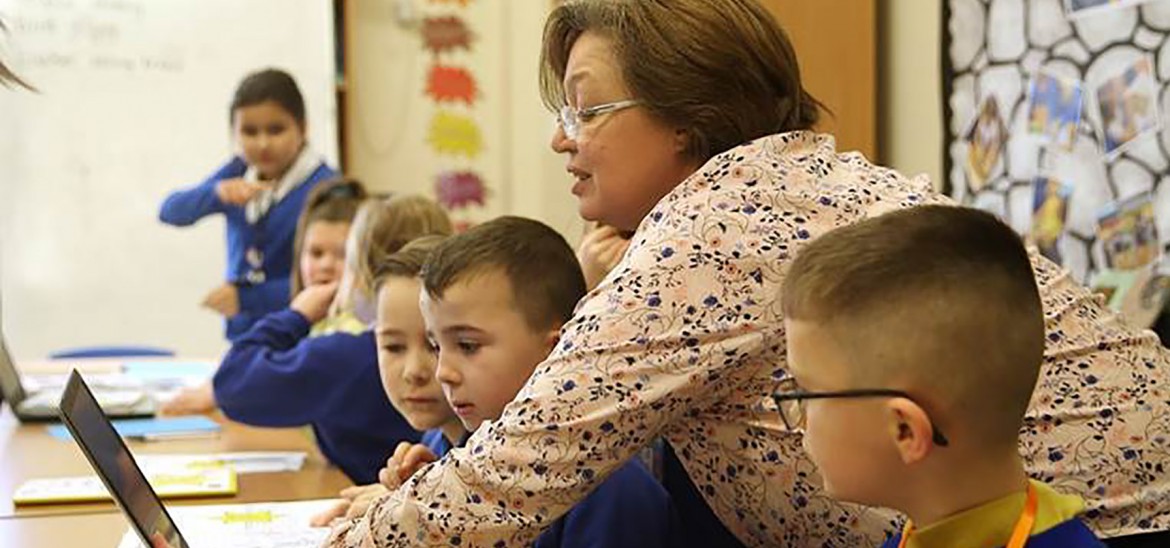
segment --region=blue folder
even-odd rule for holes
[[[165,439],[169,437],[183,437],[217,433],[222,429],[219,424],[204,416],[189,416],[185,417],[116,420],[111,421],[116,431],[124,438],[144,438]],[[59,439],[67,441],[73,439],[64,425],[53,425],[48,427],[49,434]]]

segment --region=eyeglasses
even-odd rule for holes
[[[558,120],[567,137],[575,141],[579,136],[582,125],[603,114],[614,112],[635,106],[640,105],[640,101],[631,99],[598,105],[583,109],[575,109],[567,104],[560,109]]]
[[[776,404],[782,421],[789,430],[804,429],[806,416],[805,409],[806,401],[813,399],[834,399],[857,398],[892,397],[904,398],[917,403],[914,398],[905,392],[891,389],[857,389],[836,391],[814,392],[798,389],[794,378],[788,377],[781,381],[782,385],[778,391],[771,396]],[[949,440],[934,425],[931,420],[933,443],[944,448],[949,445]]]

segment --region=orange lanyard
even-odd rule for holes
[[[1008,543],[1004,548],[1023,548],[1031,534],[1036,517],[1038,505],[1038,498],[1034,486],[1029,482],[1027,489],[1025,507],[1014,528]],[[906,548],[909,538],[914,531],[913,523],[907,522],[903,530],[898,548]]]

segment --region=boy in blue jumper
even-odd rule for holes
[[[1018,437],[1043,358],[1044,317],[1029,258],[1017,234],[989,214],[972,209],[944,206],[924,206],[891,213],[832,231],[811,242],[795,259],[785,279],[783,303],[791,375],[774,398],[788,429],[805,429],[804,446],[822,474],[826,493],[840,499],[899,510],[911,518],[902,531],[886,542],[887,547],[1103,547],[1077,516],[1084,504],[1077,496],[1063,495],[1026,476],[1018,448]]]
[[[573,251],[557,232],[540,222],[516,217],[502,217],[477,226],[438,245],[427,260],[423,270],[420,301],[428,335],[439,355],[436,375],[451,407],[469,432],[498,417],[558,341],[560,328],[571,316],[576,303],[585,293],[585,281]],[[581,546],[632,547],[675,546],[673,512],[667,492],[636,459],[619,468],[584,500],[547,528],[534,544],[541,548]],[[416,447],[408,451],[401,447],[380,476],[393,488],[420,465],[445,453],[443,444],[431,436],[433,455]],[[446,440],[448,447],[464,440]]]
[[[424,433],[420,444],[401,443],[397,454],[391,460],[395,462],[411,461],[410,467],[401,467],[406,476],[433,455],[444,455],[453,445],[447,440],[462,440],[466,434],[465,428],[448,404],[442,388],[435,376],[436,360],[426,333],[425,325],[419,306],[421,283],[419,273],[432,250],[445,239],[441,236],[426,236],[412,241],[397,252],[385,258],[374,275],[373,289],[376,293],[376,321],[374,331],[378,349],[378,364],[383,390],[392,404],[412,427]],[[397,485],[402,478],[390,480],[385,469],[379,475],[380,483],[350,487],[341,491],[339,504],[313,518],[314,526],[325,526],[338,517],[357,518],[364,514],[372,501],[389,492],[385,485]]]
[[[224,214],[227,226],[227,267],[224,283],[209,293],[202,304],[226,317],[226,336],[233,340],[266,314],[285,308],[290,298],[289,280],[291,267],[294,263],[293,240],[297,221],[309,192],[314,186],[337,175],[307,143],[304,101],[296,82],[285,72],[269,69],[248,75],[238,87],[229,110],[233,134],[239,153],[201,184],[171,193],[163,203],[159,215],[161,222],[176,226],[188,226],[209,215]]]

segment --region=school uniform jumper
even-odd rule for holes
[[[618,548],[663,548],[687,545],[679,535],[678,519],[667,492],[639,460],[634,459],[619,468],[590,494],[544,531],[533,544],[534,548],[590,548],[595,547]],[[437,430],[429,430],[423,436],[423,443],[440,459],[452,448],[452,444]]]
[[[215,400],[226,416],[238,422],[265,427],[289,427],[311,425],[322,453],[357,484],[377,483],[377,474],[400,441],[417,442],[421,437],[392,406],[385,395],[379,376],[374,335],[368,330],[359,334],[342,332],[307,338],[311,326],[304,316],[293,310],[288,309],[266,316],[233,343],[213,379]]]
[[[293,247],[296,225],[309,192],[317,183],[336,176],[336,172],[322,161],[310,169],[308,177],[271,206],[265,215],[254,223],[248,222],[244,206],[224,204],[215,193],[220,181],[244,176],[249,167],[238,155],[197,186],[172,192],[162,204],[159,215],[161,222],[176,226],[188,226],[211,214],[223,214],[226,222],[227,261],[225,280],[238,286],[240,313],[226,320],[226,337],[233,341],[267,314],[280,310],[290,302],[290,272],[295,262]],[[248,250],[258,250],[262,260],[258,267],[249,263]]]

